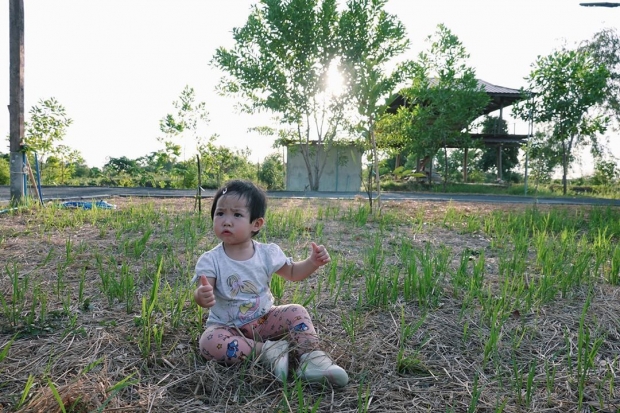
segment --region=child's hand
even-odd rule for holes
[[[215,305],[216,300],[214,294],[212,285],[208,281],[206,276],[202,275],[200,278],[200,284],[195,291],[194,296],[195,302],[200,306],[204,308],[209,308]]]
[[[323,245],[318,245],[313,242],[311,243],[312,249],[311,255],[310,257],[313,263],[319,267],[329,263],[331,259],[327,250]]]

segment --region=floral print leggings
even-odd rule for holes
[[[305,307],[296,304],[273,306],[267,314],[238,328],[224,325],[211,325],[206,328],[199,341],[200,353],[206,360],[212,360],[229,365],[240,362],[250,356],[255,346],[255,342],[264,342],[265,340],[286,338],[295,352],[299,355],[315,350],[318,346],[318,338],[309,314]]]

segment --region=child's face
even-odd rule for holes
[[[216,236],[226,244],[232,245],[248,241],[252,237],[252,233],[258,231],[262,226],[264,222],[263,218],[257,218],[254,222],[250,222],[250,214],[246,198],[241,198],[235,193],[224,195],[218,199],[213,219],[214,231]]]

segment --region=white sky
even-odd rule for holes
[[[25,108],[26,112],[41,99],[56,97],[73,120],[63,143],[80,151],[89,166],[103,166],[108,158],[126,156],[133,159],[163,148],[156,139],[160,135],[159,120],[174,109],[172,105],[187,84],[195,89],[198,101],[205,101],[211,120],[206,134],[220,134],[218,143],[236,149],[251,148],[253,162],[274,151],[271,139],[246,131],[249,127],[266,125],[266,116],[241,115],[235,112],[233,100],[218,96],[213,90],[221,74],[208,65],[217,47],[232,47],[232,28],[244,26],[252,0],[25,0]],[[494,84],[512,88],[525,86],[524,78],[538,55],[546,55],[565,43],[570,46],[587,39],[600,29],[620,26],[620,8],[581,7],[578,0],[425,0],[389,0],[385,10],[397,15],[407,28],[412,46],[406,57],[414,59],[420,51],[428,49],[425,38],[435,32],[437,24],[443,23],[460,38],[470,55],[470,65],[476,69],[477,77]],[[9,103],[9,4],[5,1],[0,10],[0,55],[3,63],[0,67],[0,93],[5,108]],[[9,112],[4,110],[0,112],[0,135],[9,136]],[[612,135],[613,153],[620,158],[620,137]],[[526,126],[511,124],[511,131],[527,134]],[[8,140],[0,152],[8,153]],[[592,168],[582,164],[586,171]]]

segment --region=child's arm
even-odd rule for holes
[[[311,254],[307,259],[297,262],[287,263],[276,272],[277,274],[290,281],[299,281],[303,280],[312,274],[320,267],[330,262],[331,259],[327,250],[323,245],[318,245],[313,242],[311,244],[312,249]]]
[[[200,285],[196,289],[194,293],[194,299],[196,303],[200,306],[204,308],[209,308],[215,305],[215,297],[214,293],[215,283],[215,278],[208,278],[204,275],[200,275]]]

